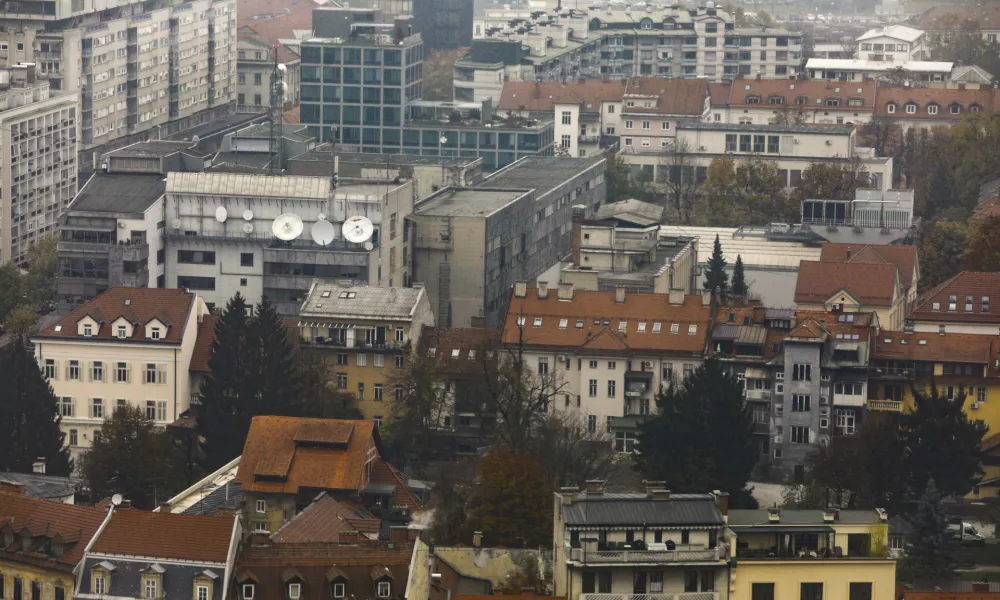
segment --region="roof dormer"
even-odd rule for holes
[[[88,314],[79,319],[77,323],[77,334],[84,337],[93,337],[98,335],[100,328],[100,323],[94,318]]]
[[[130,321],[123,316],[116,319],[111,325],[111,333],[115,338],[122,339],[131,339],[134,332],[134,325]]]
[[[158,318],[151,318],[145,325],[145,339],[150,340],[165,339],[167,335],[167,330],[168,326]]]

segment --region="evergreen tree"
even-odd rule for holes
[[[40,459],[45,461],[46,473],[58,475],[70,475],[72,464],[67,450],[64,446],[64,435],[61,431],[58,402],[50,386],[41,372],[36,361],[26,350],[23,340],[18,337],[0,357],[0,459],[0,471],[31,472],[33,463]]]
[[[906,549],[906,555],[901,570],[913,579],[930,581],[954,578],[954,565],[955,540],[948,528],[948,515],[941,504],[941,496],[933,480],[929,480],[918,503],[916,513],[909,518],[913,531]]]
[[[725,269],[727,263],[722,252],[719,236],[717,234],[714,244],[713,252],[708,262],[708,267],[704,284],[705,289],[723,297],[729,290],[728,279],[728,274]]]
[[[735,263],[734,268],[731,290],[733,295],[737,297],[743,298],[747,296],[749,292],[748,286],[745,279],[744,266],[740,255],[738,255]]]
[[[141,408],[128,406],[116,410],[102,425],[101,434],[95,437],[92,447],[82,458],[82,471],[94,498],[105,498],[118,492],[129,499],[136,508],[152,509],[183,486],[184,478],[168,432],[157,429],[152,421],[147,419]]]
[[[756,506],[746,487],[760,451],[752,433],[753,425],[751,412],[744,399],[742,387],[734,376],[726,374],[716,360],[708,360],[680,384],[661,391],[657,397],[658,414],[642,423],[638,437],[636,453],[632,455],[637,467],[648,479],[665,481],[669,489],[688,492],[719,489],[730,493],[734,506]]]
[[[248,329],[248,339],[255,351],[251,358],[252,369],[251,376],[255,382],[256,401],[253,407],[254,415],[277,415],[296,416],[302,414],[301,402],[303,393],[300,374],[297,365],[295,348],[289,339],[288,333],[273,305],[265,296],[257,305]]]

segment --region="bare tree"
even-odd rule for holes
[[[881,157],[886,155],[886,147],[892,142],[898,140],[901,135],[901,128],[894,120],[886,117],[874,117],[871,121],[863,126],[862,130],[862,134],[866,140],[875,150],[877,156]]]
[[[669,203],[676,212],[678,217],[686,222],[689,218],[691,207],[697,195],[700,184],[697,179],[697,172],[695,158],[689,143],[685,141],[675,141],[669,150],[660,160],[657,179],[657,183],[665,192]]]
[[[589,479],[608,479],[614,468],[615,458],[610,434],[602,427],[595,425],[592,429],[584,414],[555,409],[540,423],[532,442],[533,454],[544,468],[552,484],[556,486],[581,486]]]
[[[808,114],[804,107],[800,105],[793,106],[786,106],[774,112],[777,112],[770,121],[771,124],[792,125],[800,125],[808,123]]]

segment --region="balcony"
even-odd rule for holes
[[[582,548],[571,548],[571,560],[589,565],[639,564],[660,564],[680,562],[712,562],[724,560],[726,556],[726,548],[722,546],[715,548],[688,549],[668,550],[593,550],[589,551]]]
[[[748,401],[770,401],[772,398],[772,390],[764,389],[747,389],[745,392],[745,396]]]
[[[688,593],[666,594],[579,594],[579,600],[719,600],[719,596],[718,592],[686,592]]]
[[[867,402],[867,406],[868,410],[882,411],[901,412],[903,405],[902,401],[889,400],[869,399]]]
[[[894,366],[882,365],[872,365],[869,369],[869,376],[876,379],[885,380],[913,381],[915,372],[914,365],[910,364],[906,365],[898,365]]]
[[[837,406],[864,407],[866,403],[866,399],[863,395],[833,393],[833,404]]]

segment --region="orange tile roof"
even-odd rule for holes
[[[815,261],[800,261],[794,300],[797,303],[822,303],[837,292],[845,289],[866,306],[891,306],[898,278],[896,265],[888,264],[843,263]]]
[[[381,520],[356,503],[346,500],[336,499],[324,493],[271,536],[272,540],[279,543],[324,542],[339,542],[341,532],[351,532],[378,533]]]
[[[356,544],[307,543],[285,543],[268,546],[250,546],[243,549],[238,560],[239,568],[256,571],[260,567],[274,566],[282,568],[293,565],[297,567],[312,566],[319,566],[325,569],[332,564],[346,571],[348,567],[366,567],[364,573],[368,575],[372,565],[395,566],[409,565],[412,557],[414,542],[408,540],[392,542],[360,542]]]
[[[960,322],[989,324],[1000,323],[1000,273],[974,272],[963,271],[929,291],[921,297],[909,315],[909,319],[927,321]],[[967,296],[972,296],[972,311],[965,311]],[[949,310],[951,296],[955,296],[955,311]],[[983,297],[990,299],[987,303],[987,311],[982,311]],[[938,303],[938,310],[934,309],[934,303]]]
[[[671,115],[683,115],[701,118],[705,111],[705,99],[710,97],[709,84],[706,79],[667,79],[647,77],[632,77],[627,80],[624,100],[631,96],[656,97],[656,105],[652,108],[643,108],[637,101],[636,106],[622,108],[622,113],[633,113]]]
[[[181,289],[135,288],[113,287],[73,311],[68,315],[43,329],[35,338],[50,339],[71,339],[88,342],[98,340],[120,343],[140,342],[158,344],[179,344],[182,339],[187,318],[194,305],[196,295]],[[118,339],[112,329],[112,322],[123,316],[136,326],[132,338]],[[88,315],[101,325],[95,335],[87,338],[77,334],[77,323]],[[159,320],[167,327],[166,335],[158,339],[146,339],[144,325],[155,318]]]
[[[822,245],[820,261],[829,262],[844,262],[878,264],[890,263],[896,265],[901,282],[908,287],[913,279],[914,268],[917,263],[917,246],[899,245],[868,245],[837,243],[828,243]]]
[[[56,558],[36,552],[37,542],[26,551],[21,550],[19,538],[11,547],[0,546],[0,560],[26,563],[68,572],[82,559],[85,548],[107,515],[105,510],[28,497],[23,495],[0,492],[0,530],[10,530],[17,535],[26,527],[38,543],[58,536],[64,540],[64,553]]]
[[[872,358],[913,361],[961,362],[986,364],[991,362],[991,346],[993,339],[989,336],[971,334],[947,333],[943,335],[929,332],[908,333],[883,331],[876,337],[872,354]]]
[[[989,113],[995,110],[993,99],[994,95],[992,88],[965,89],[896,87],[881,87],[877,90],[875,115],[904,119],[917,119],[937,121],[944,121],[961,119],[970,114],[972,105],[977,105],[982,113]],[[903,107],[910,102],[918,104],[916,114],[907,114]],[[926,107],[931,104],[937,104],[939,108],[936,114],[929,114]],[[957,103],[961,108],[960,114],[951,114],[949,106]],[[889,113],[887,107],[890,103],[895,105],[895,112]]]
[[[800,323],[806,320],[811,320],[819,324],[826,333],[835,337],[839,334],[849,334],[858,336],[857,341],[867,341],[872,325],[875,321],[874,313],[868,312],[854,312],[850,313],[796,310],[794,323]]]
[[[852,82],[840,82],[820,80],[809,80],[753,79],[745,78],[733,80],[729,100],[730,107],[768,109],[791,108],[806,110],[819,109],[827,111],[871,112],[875,106],[877,85],[875,81]],[[839,99],[839,106],[826,106],[826,99]],[[849,100],[861,100],[861,106],[849,106]],[[747,97],[756,97],[758,101],[752,104],[747,101]],[[771,104],[771,97],[782,99],[778,104]],[[799,98],[805,98],[803,103],[799,104]]]
[[[575,291],[571,301],[558,301],[557,289],[550,289],[546,298],[539,298],[536,289],[529,289],[525,298],[511,297],[504,325],[502,339],[505,344],[517,344],[519,337],[518,318],[524,317],[524,340],[527,345],[577,349],[583,351],[636,351],[666,353],[700,353],[704,350],[711,326],[711,307],[703,305],[701,296],[686,296],[682,305],[670,305],[667,294],[629,293],[621,304],[615,302],[616,293],[612,291]],[[653,333],[654,323],[661,323],[659,332]],[[689,334],[689,325],[696,325],[695,333]],[[678,333],[671,333],[671,327],[678,324]],[[645,324],[645,332],[639,332],[639,323]],[[562,320],[567,320],[565,328],[559,327]],[[541,319],[540,326],[535,326],[536,319]],[[624,333],[620,328],[622,323],[626,323]]]
[[[709,82],[709,90],[711,101],[711,105],[714,107],[728,107],[731,90],[731,83],[728,81],[724,82]]]
[[[407,506],[413,509],[420,508],[420,503],[416,496],[411,492],[407,486],[402,474],[386,461],[380,459],[374,463],[371,474],[371,483],[389,483],[395,485],[393,504],[396,506]]]
[[[96,554],[125,555],[206,562],[226,563],[236,516],[193,515],[123,509],[116,511],[89,551]]]
[[[553,82],[504,82],[500,101],[496,109],[502,111],[530,111],[549,112],[554,110],[554,104],[580,104],[582,112],[599,112],[601,102],[620,101],[625,88],[621,81],[575,80],[569,83]]]
[[[971,218],[973,220],[985,220],[1000,217],[1000,197],[994,197],[982,201],[978,203]]]

